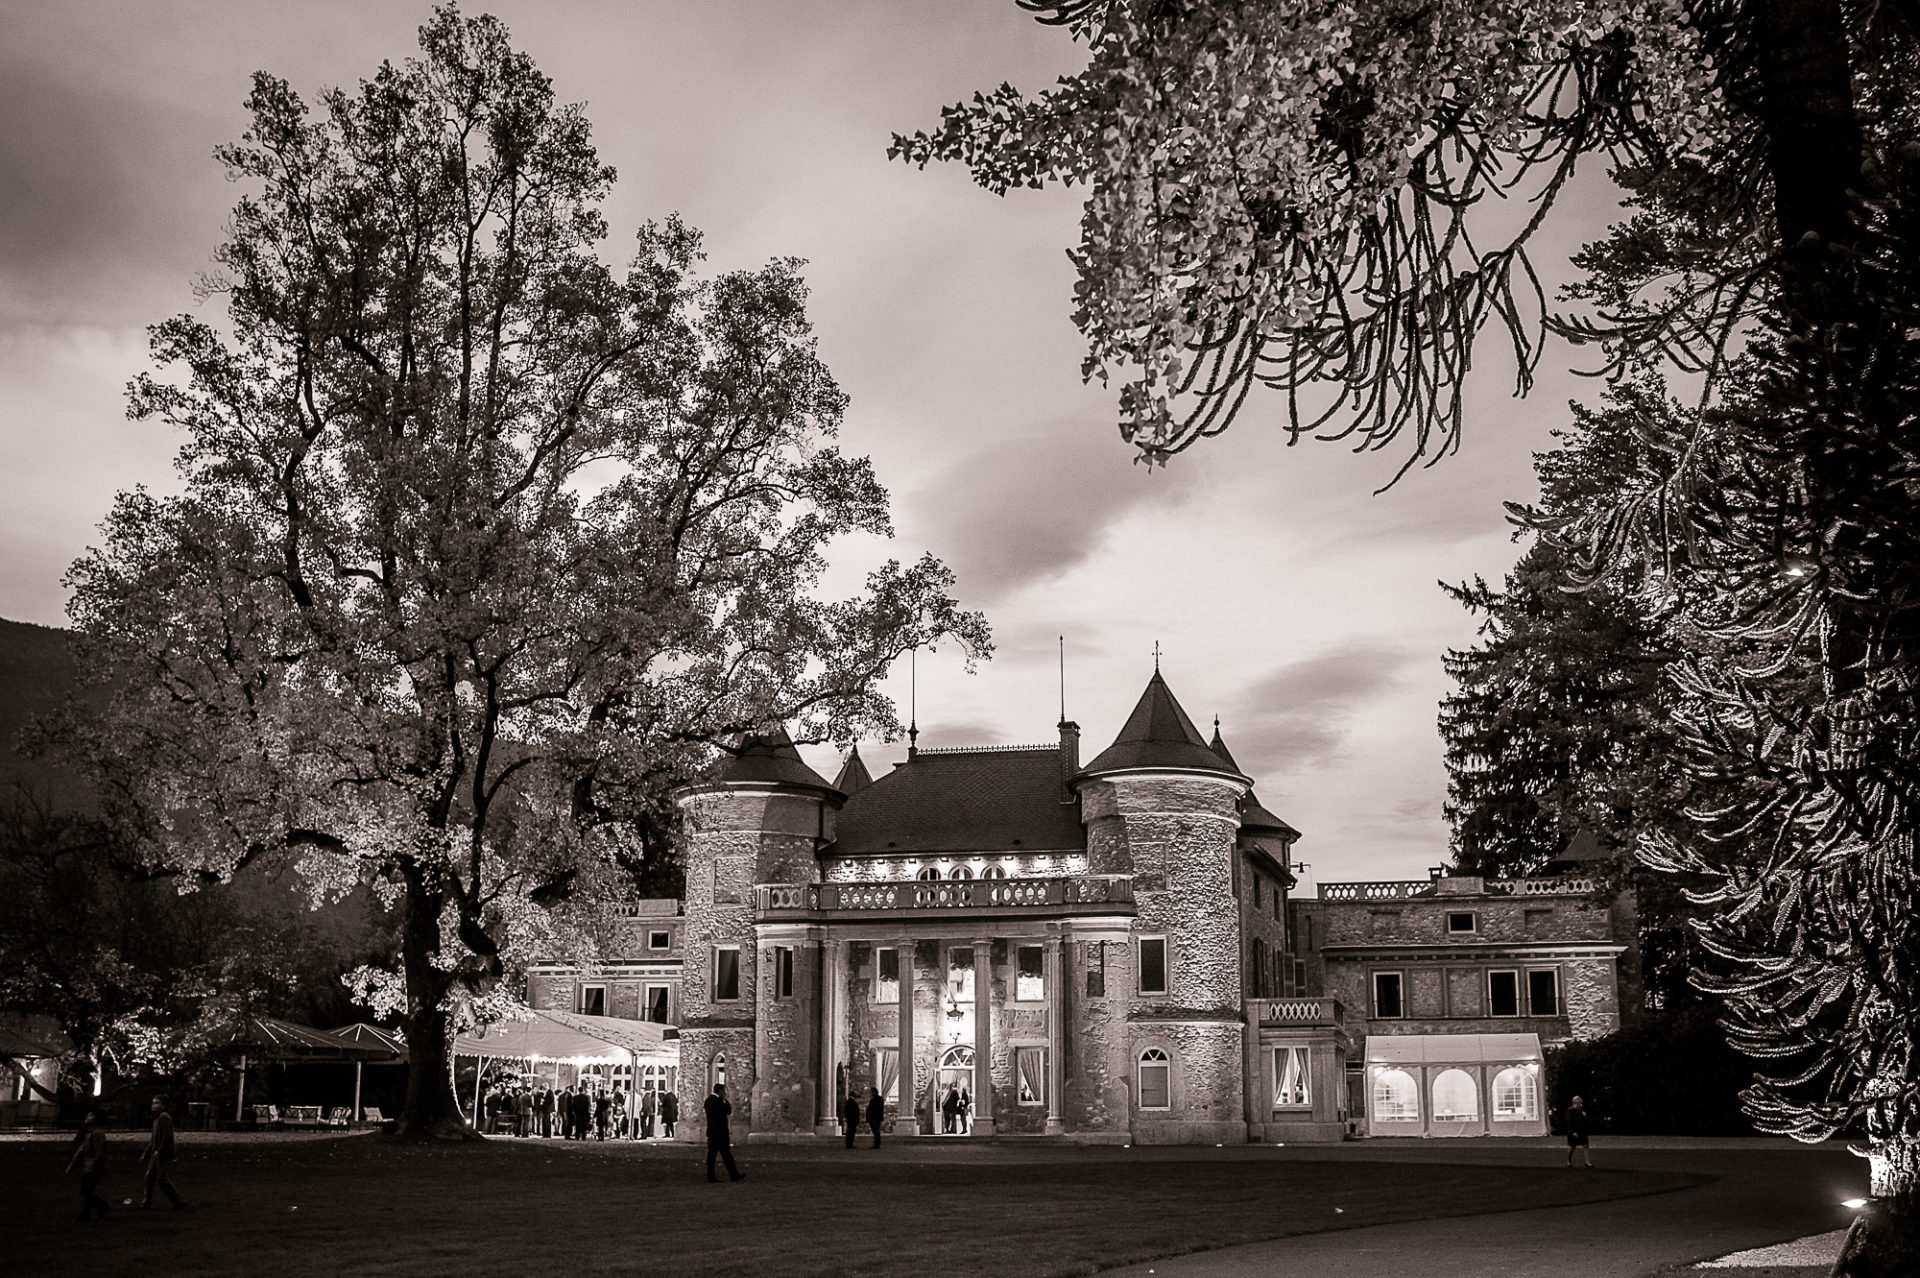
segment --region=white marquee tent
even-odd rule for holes
[[[1536,1034],[1406,1035],[1368,1035],[1365,1048],[1368,1134],[1378,1136],[1535,1136],[1548,1134],[1543,1091],[1543,1054]]]

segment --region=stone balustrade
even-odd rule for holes
[[[1284,998],[1247,1000],[1247,1017],[1249,1022],[1265,1026],[1282,1025],[1341,1025],[1344,1012],[1338,999],[1331,997],[1290,997]]]
[[[1597,886],[1593,879],[1559,876],[1501,880],[1430,879],[1426,880],[1329,882],[1319,884],[1318,899],[1334,901],[1372,901],[1401,900],[1442,895],[1442,885],[1477,884],[1479,894],[1515,896],[1560,895],[1587,895],[1595,892]]]
[[[802,915],[833,915],[951,911],[985,913],[1062,911],[1066,912],[1133,913],[1132,880],[1125,876],[1078,875],[1045,878],[829,883],[799,885],[763,884],[755,888],[756,918]]]

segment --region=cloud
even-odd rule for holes
[[[1286,776],[1339,761],[1352,715],[1362,706],[1395,690],[1408,666],[1432,656],[1425,649],[1377,644],[1359,644],[1290,663],[1258,682],[1238,704],[1235,722],[1222,725],[1228,744],[1243,767],[1255,775]]]
[[[1135,509],[1174,506],[1200,488],[1205,473],[1199,465],[1158,471],[1133,464],[1131,450],[1086,421],[1056,421],[953,463],[902,504],[916,511],[918,533],[956,569],[963,597],[985,601],[1003,598],[1021,587],[1055,578],[1085,561],[1100,546],[1108,529]]]

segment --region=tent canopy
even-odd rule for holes
[[[376,1063],[391,1064],[407,1064],[410,1058],[406,1042],[398,1032],[367,1023],[361,1022],[338,1028],[327,1032],[333,1036],[364,1046],[382,1048],[391,1053],[391,1060]]]
[[[501,1022],[455,1037],[455,1055],[513,1059],[533,1059],[577,1064],[645,1062],[678,1063],[678,1043],[668,1038],[671,1028],[657,1023],[534,1010],[523,1020]]]
[[[261,1061],[281,1061],[388,1062],[393,1059],[393,1049],[383,1044],[353,1041],[312,1027],[268,1017],[245,1017],[236,1028],[226,1044],[230,1051]]]
[[[1543,1057],[1538,1035],[1527,1034],[1401,1035],[1370,1034],[1366,1039],[1365,1058],[1368,1064],[1457,1064],[1539,1062]]]

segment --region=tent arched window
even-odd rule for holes
[[[1477,1121],[1480,1117],[1478,1086],[1472,1074],[1460,1069],[1445,1069],[1434,1078],[1432,1086],[1432,1111],[1435,1122]]]
[[[1520,1067],[1509,1067],[1496,1074],[1493,1083],[1493,1118],[1500,1120],[1533,1120],[1538,1118],[1538,1094],[1537,1081],[1531,1071]]]
[[[1420,1114],[1418,1089],[1412,1077],[1405,1071],[1397,1069],[1385,1069],[1375,1077],[1372,1101],[1374,1115],[1379,1119],[1393,1121],[1418,1121]]]

